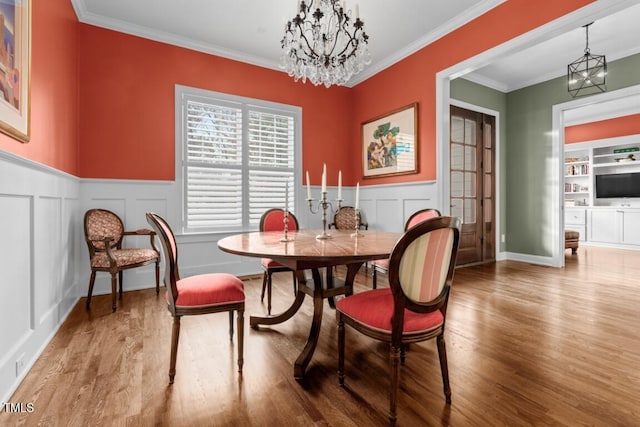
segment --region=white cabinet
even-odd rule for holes
[[[566,208],[565,213],[565,230],[570,230],[579,232],[579,237],[580,241],[585,241],[587,237],[586,230],[586,208]]]
[[[623,244],[640,245],[640,210],[622,210],[622,234],[621,238]]]
[[[632,246],[640,248],[640,209],[636,208],[606,208],[596,207],[587,209],[587,224],[588,242],[598,243],[613,244],[623,247],[627,247]]]
[[[588,241],[592,242],[607,243],[619,243],[618,222],[618,212],[614,209],[590,209],[589,234]]]

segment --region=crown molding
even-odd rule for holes
[[[421,49],[487,12],[505,2],[507,0],[483,0],[465,12],[446,22],[431,32],[400,50],[396,54],[389,56],[378,62],[376,62],[376,66],[370,66],[354,77],[349,82],[347,86],[352,87],[364,81]]]
[[[169,33],[131,24],[120,20],[106,18],[99,15],[88,12],[84,0],[70,0],[80,22],[148,39],[226,58],[282,72],[284,72],[277,61],[272,61],[262,57],[252,56],[211,44],[184,37],[180,37]],[[501,4],[507,0],[482,0],[465,12],[448,21],[433,31],[394,54],[378,62],[373,66],[369,66],[359,74],[351,79],[345,86],[352,87],[360,83],[417,51]]]

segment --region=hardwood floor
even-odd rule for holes
[[[229,341],[227,313],[183,318],[175,384],[168,386],[171,320],[162,296],[156,297],[154,289],[127,293],[115,314],[111,313],[110,295],[94,297],[89,314],[82,299],[9,401],[33,404],[33,413],[0,413],[0,425],[26,425],[309,426],[379,426],[387,424],[389,370],[388,347],[347,330],[346,388],[337,386],[337,333],[334,313],[326,303],[320,340],[305,379],[300,382],[293,379],[293,362],[304,345],[312,313],[312,303],[307,297],[299,314],[284,324],[258,330],[249,329],[248,315],[267,312],[260,300],[261,277],[245,281],[247,300],[244,373],[239,377],[236,371],[236,345]],[[446,336],[453,404],[445,405],[435,340],[411,346],[401,374],[397,425],[504,426],[640,426],[640,252],[583,247],[573,257],[568,250],[564,270],[508,261],[457,269],[449,307]],[[289,273],[274,274],[274,312],[284,309],[293,298]],[[361,275],[356,292],[370,286],[372,278]],[[385,285],[386,276],[381,275],[379,285]]]

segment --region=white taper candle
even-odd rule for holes
[[[322,183],[321,187],[321,191],[322,193],[326,193],[326,162],[323,166],[322,179],[321,183]]]

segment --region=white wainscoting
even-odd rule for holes
[[[122,217],[127,229],[133,230],[147,226],[144,212],[153,211],[166,218],[176,233],[179,249],[180,272],[182,276],[214,272],[226,272],[238,275],[249,275],[263,272],[258,259],[237,256],[220,251],[217,246],[217,241],[231,233],[179,234],[178,227],[181,210],[180,193],[175,182],[164,181],[102,180],[84,179],[81,184],[82,213],[91,208],[105,208],[113,211]],[[360,207],[370,229],[402,232],[406,220],[414,211],[426,207],[437,207],[437,186],[433,182],[360,187]],[[154,285],[153,265],[124,272],[124,290],[148,288]],[[302,228],[322,228],[321,214],[311,214],[306,203],[302,198],[307,195],[302,186],[299,190],[296,215]],[[85,294],[90,274],[87,250],[81,253],[80,274],[81,288]],[[98,273],[93,294],[110,294],[110,275]],[[354,205],[355,188],[343,188],[344,205]],[[142,237],[138,242],[125,241],[127,246],[147,244]],[[330,187],[328,198],[336,197],[337,189]],[[319,195],[319,188],[312,188],[312,195]],[[333,213],[328,214],[328,223],[333,222]]]
[[[0,150],[0,249],[0,401],[5,402],[53,336],[77,300],[79,245],[82,233],[78,226],[80,221],[79,182],[77,178],[26,160]]]

